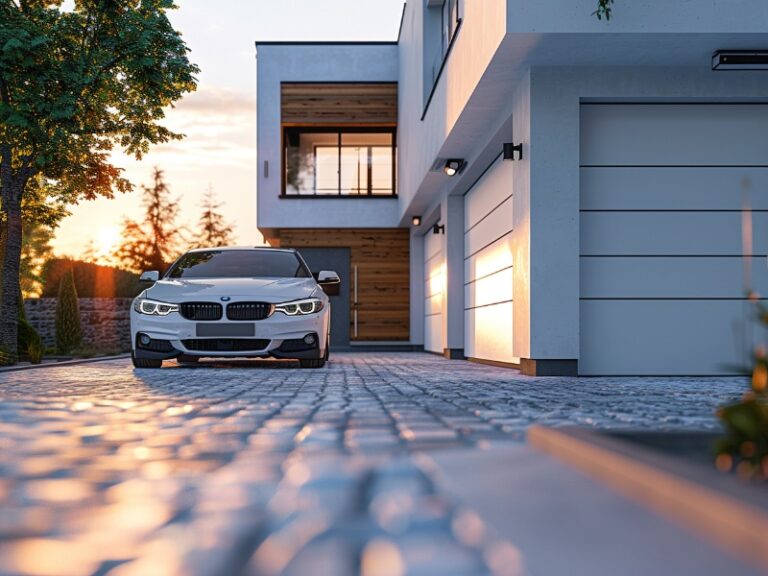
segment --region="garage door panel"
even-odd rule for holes
[[[465,309],[471,308],[504,302],[510,302],[513,298],[513,273],[512,268],[509,268],[465,285],[464,290],[464,295]]]
[[[513,163],[503,161],[500,157],[467,194],[465,198],[465,231],[470,229],[505,200],[512,195]]]
[[[437,315],[429,316],[425,316],[425,350],[433,352],[442,353],[443,351],[442,328],[442,315]]]
[[[756,326],[750,314],[755,309],[746,302],[732,301],[581,301],[581,336],[582,348],[588,348],[590,353],[582,356],[579,363],[579,373],[585,375],[626,374],[631,375],[707,375],[744,373],[737,367],[746,365],[749,338],[754,338]]]
[[[510,197],[496,208],[470,230],[466,232],[464,240],[465,246],[465,257],[474,254],[483,248],[489,245],[498,239],[504,234],[512,229],[513,219],[513,199]]]
[[[513,357],[513,307],[511,302],[464,311],[465,313],[465,353],[468,357],[510,363],[519,363],[519,358]]]
[[[738,255],[742,254],[742,214],[735,212],[582,212],[580,224],[581,255],[709,255],[713,256]],[[768,213],[753,213],[754,225],[754,254],[768,254]]]
[[[442,297],[442,293],[437,293],[425,299],[425,315],[437,315],[441,314],[443,301]]]
[[[744,193],[748,194],[751,208],[757,210],[768,210],[768,168],[628,168],[581,168],[580,201],[582,210],[686,210],[694,206],[699,210],[742,210]]]
[[[581,165],[613,165],[626,166],[649,165],[671,166],[768,165],[765,152],[768,148],[768,106],[759,104],[745,105],[648,105],[629,104],[625,105],[583,105],[581,109]]]
[[[439,235],[429,232],[423,236],[424,248],[424,256],[425,262],[434,258],[441,252],[442,242]]]
[[[743,258],[703,257],[667,257],[584,257],[581,261],[580,289],[582,298],[741,298],[745,295]],[[752,287],[768,287],[768,269],[764,258],[752,258]]]
[[[434,277],[444,273],[444,260],[441,253],[439,253],[433,257],[429,260],[425,262],[425,279],[429,280]]]
[[[484,249],[465,260],[464,265],[464,272],[465,282],[470,282],[512,266],[513,262],[513,256],[512,235],[511,231]]]

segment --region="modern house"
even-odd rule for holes
[[[314,269],[330,267],[341,273],[345,289],[335,298],[333,331],[335,344],[403,343],[448,356],[519,367],[524,373],[546,375],[703,375],[740,373],[758,334],[746,286],[768,294],[768,53],[768,3],[761,0],[714,0],[707,2],[656,0],[617,0],[611,21],[594,18],[595,0],[407,0],[397,43],[257,43],[258,226],[270,244],[300,248]]]

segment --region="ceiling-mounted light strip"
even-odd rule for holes
[[[768,70],[768,50],[720,50],[715,52],[712,58],[712,70],[722,71],[741,70]]]

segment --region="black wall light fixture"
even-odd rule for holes
[[[712,58],[712,70],[719,71],[748,70],[768,70],[768,50],[720,50],[715,52]]]
[[[462,172],[466,166],[466,162],[462,159],[448,159],[445,164],[443,169],[446,175],[452,177]]]
[[[432,228],[433,235],[434,234],[445,234],[445,224],[441,225],[437,223],[435,223]]]
[[[524,144],[520,143],[516,145],[513,143],[503,143],[503,160],[515,160],[515,153],[519,154],[517,160],[523,160],[523,145]]]

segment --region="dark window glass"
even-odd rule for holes
[[[296,255],[292,252],[265,250],[233,250],[223,251],[212,250],[190,252],[181,257],[171,268],[166,277],[173,278],[242,278],[265,277],[309,277],[310,273]]]

